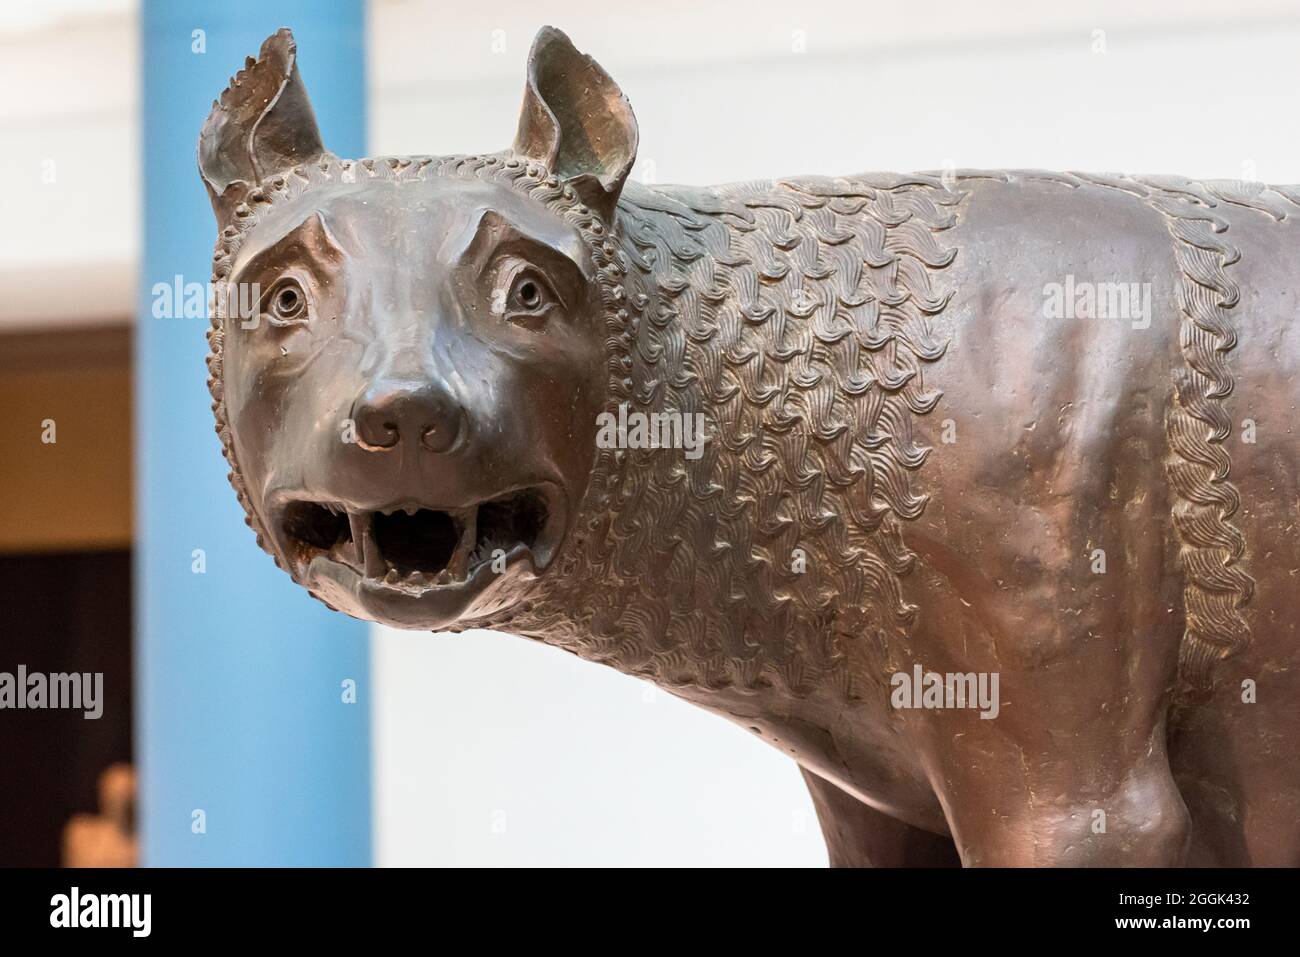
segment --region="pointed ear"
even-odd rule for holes
[[[639,130],[631,106],[619,87],[592,58],[578,52],[564,33],[548,25],[538,32],[529,55],[527,84],[514,150],[541,163],[576,190],[607,222],[611,221],[620,192],[636,157]]]
[[[257,60],[248,57],[245,68],[237,73],[215,104],[200,134],[198,153],[200,173],[208,189],[219,223],[228,222],[236,205],[254,187],[295,166],[329,155],[322,144],[313,111],[296,65],[296,45],[290,31],[282,28],[263,43]]]

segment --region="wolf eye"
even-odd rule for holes
[[[307,319],[308,305],[306,293],[296,279],[286,277],[276,284],[268,295],[267,311],[272,324],[286,324],[302,322]]]
[[[513,281],[507,298],[508,312],[519,312],[538,313],[556,301],[543,280],[531,271],[526,271],[517,276]]]
[[[530,309],[536,308],[541,302],[541,292],[536,283],[531,280],[526,280],[519,285],[519,299],[521,304]]]
[[[547,274],[521,257],[510,255],[502,258],[494,267],[489,304],[492,314],[511,324],[533,331],[540,331],[565,308],[565,301],[557,291]]]

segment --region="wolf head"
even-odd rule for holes
[[[617,200],[635,158],[638,131],[630,105],[604,70],[555,29],[543,28],[534,43],[514,148],[494,155],[340,160],[323,146],[286,29],[269,38],[214,105],[199,140],[199,167],[218,219],[210,366],[217,425],[239,494],[261,543],[298,582],[336,609],[396,626],[433,630],[510,607],[526,583],[547,572],[567,544],[591,482],[598,416],[607,406],[610,378],[621,374],[606,345],[620,318],[622,258],[613,240]]]

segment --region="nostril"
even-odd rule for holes
[[[380,451],[393,449],[403,442],[414,443],[431,452],[442,453],[450,451],[457,442],[461,428],[459,406],[439,389],[427,383],[388,383],[373,385],[358,400],[354,407],[354,420],[357,445],[369,451]]]
[[[354,413],[356,444],[369,451],[376,451],[390,449],[396,446],[400,437],[399,425],[380,412],[367,408],[363,408]]]
[[[426,426],[421,435],[421,444],[430,451],[437,453],[443,453],[451,449],[455,443],[459,430],[459,424],[455,416],[446,416],[441,421]]]

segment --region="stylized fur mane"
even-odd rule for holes
[[[611,388],[614,407],[705,414],[710,440],[696,462],[671,449],[626,450],[597,472],[610,480],[605,506],[591,500],[585,541],[558,574],[533,590],[531,608],[475,623],[529,635],[671,687],[754,688],[773,683],[800,694],[826,676],[850,696],[849,668],[837,666],[851,643],[867,644],[912,616],[899,579],[912,564],[899,521],[917,517],[925,504],[911,480],[929,452],[913,443],[910,418],[931,411],[940,396],[923,384],[922,367],[944,351],[928,321],[949,298],[935,291],[934,276],[955,254],[939,242],[961,198],[934,177],[877,175],[847,179],[812,178],[707,189],[629,187],[619,207],[624,252],[630,263],[622,329],[611,330],[611,353],[626,353]]]
[[[959,197],[933,176],[808,179],[704,189],[628,187],[621,202],[617,237],[543,168],[508,155],[342,161],[331,158],[293,170],[249,194],[217,241],[209,383],[232,482],[264,547],[261,522],[240,477],[222,400],[225,280],[244,237],[269,209],[321,184],[370,177],[399,181],[437,176],[483,177],[524,191],[578,227],[595,256],[603,292],[610,375],[607,408],[705,414],[710,439],[700,460],[688,461],[679,450],[598,450],[589,490],[558,568],[526,589],[511,610],[460,627],[493,627],[535,637],[670,686],[745,687],[777,682],[797,693],[828,673],[845,682],[848,669],[836,668],[846,641],[863,642],[911,616],[899,579],[912,562],[898,525],[924,508],[910,477],[927,455],[912,439],[909,416],[930,411],[940,395],[924,387],[921,366],[943,354],[927,319],[946,304],[930,278],[954,257],[935,237],[952,224]],[[779,636],[775,647],[758,642],[758,634]]]

